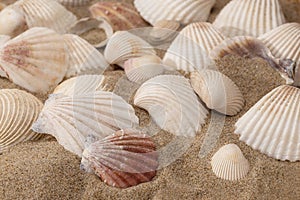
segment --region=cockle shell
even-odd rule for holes
[[[192,72],[190,77],[192,86],[196,93],[198,94],[202,101],[206,104],[208,108],[213,109],[221,113],[232,116],[240,112],[244,105],[244,99],[242,94],[239,89],[233,81],[229,78],[223,74],[217,71],[211,70],[202,70],[198,72]]]
[[[212,158],[211,163],[212,169],[216,176],[222,179],[233,181],[236,181],[241,179],[245,177],[249,171],[250,165],[248,161],[244,156],[242,152],[238,146],[234,144],[227,144],[219,149],[214,155]]]
[[[151,55],[147,55],[145,56],[138,57],[136,58],[132,58],[126,61],[124,65],[124,69],[127,76],[130,81],[135,82],[143,82],[147,80],[156,76],[164,73],[164,67],[161,63],[161,59],[157,56]]]
[[[278,0],[232,0],[222,9],[220,13],[215,20],[213,25],[220,29],[222,33],[229,37],[240,36],[250,36],[257,37],[271,30],[280,25],[285,23],[285,19],[279,2]]]
[[[2,89],[0,92],[0,154],[4,151],[17,144],[25,141],[38,139],[41,135],[34,132],[30,130],[31,125],[37,118],[39,113],[43,106],[42,102],[32,95],[24,91],[16,89]]]
[[[168,20],[163,20],[156,22],[153,26],[153,28],[150,33],[149,35],[150,37],[151,44],[160,44],[164,42],[172,41],[178,34],[179,29],[180,31],[181,26],[180,22]]]
[[[97,138],[102,138],[105,136],[109,135],[122,128],[130,128],[138,125],[139,122],[131,105],[124,101],[121,97],[114,94],[115,93],[101,91],[97,91],[88,93],[78,94],[71,96],[67,96],[63,94],[52,94],[47,101],[46,101],[37,121],[33,124],[32,128],[35,132],[42,133],[52,134],[64,148],[80,156],[84,148],[84,142],[86,137],[90,135]]]
[[[156,55],[156,53],[153,47],[141,38],[126,31],[118,31],[112,36],[108,42],[104,52],[104,55],[107,61],[111,64],[117,64],[121,66],[123,66],[124,62],[129,59],[131,58],[138,57],[146,55]]]
[[[105,1],[103,2],[98,2],[92,5],[89,9],[91,13],[94,18],[101,17],[105,18],[113,27],[114,31],[127,30],[133,29],[135,28],[146,27],[147,25],[146,23],[139,14],[133,6],[129,4],[121,2],[109,2]]]
[[[70,7],[75,7],[84,6],[90,3],[92,0],[57,0],[58,2],[65,6]]]
[[[9,79],[16,84],[32,92],[40,92],[44,93],[50,90],[52,87],[57,85],[63,78],[66,72],[68,66],[67,63],[67,54],[63,38],[52,30],[45,28],[40,28],[36,27],[28,30],[15,38],[5,43],[0,49],[0,71],[5,72],[5,77]]]
[[[134,3],[135,6],[140,13],[143,18],[147,21],[153,25],[157,22],[161,20],[169,20],[178,21],[184,24],[189,24],[193,22],[206,21],[210,13],[211,9],[215,5],[216,0],[157,0],[154,2],[150,0],[135,0]]]
[[[243,116],[237,121],[235,133],[240,135],[240,140],[255,149],[273,158],[281,160],[297,161],[300,160],[300,139],[299,135],[300,131],[300,89],[292,86],[284,85],[276,88],[266,95],[257,103]]]
[[[156,170],[158,166],[158,154],[154,143],[151,138],[133,131],[120,130],[116,132],[116,134],[109,136],[92,144],[84,150],[80,167],[87,172],[93,172],[103,180],[108,185],[120,188],[126,188],[137,185],[144,182],[149,182],[156,174]]]
[[[202,104],[198,100],[188,80],[184,77],[172,75],[159,75],[143,83],[136,93],[134,99],[134,104],[148,111],[151,116],[158,126],[163,129],[178,136],[190,137],[194,137],[197,131],[201,128],[201,124],[203,124],[208,113]]]

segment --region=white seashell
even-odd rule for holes
[[[178,21],[184,24],[189,24],[193,22],[205,21],[208,19],[211,9],[217,1],[215,0],[157,0],[154,2],[150,0],[135,0],[134,3],[135,6],[140,13],[143,18],[147,21],[153,25],[157,22],[161,20],[169,20]]]
[[[147,55],[145,56],[138,57],[136,58],[132,58],[126,61],[124,65],[124,69],[127,76],[130,81],[135,82],[143,82],[147,80],[156,76],[164,73],[164,67],[161,63],[161,59],[157,56],[151,55]]]
[[[5,77],[9,79],[16,84],[32,92],[40,92],[44,93],[50,90],[52,87],[57,85],[63,78],[67,69],[67,55],[64,42],[63,37],[51,30],[46,28],[40,28],[32,28],[6,43],[0,50],[0,67],[5,73]]]
[[[15,89],[2,89],[0,92],[0,154],[4,151],[17,144],[25,141],[38,139],[41,135],[34,132],[30,130],[31,125],[37,118],[39,113],[43,106],[42,102],[32,95],[24,91]]]
[[[252,36],[257,37],[271,30],[280,25],[285,23],[285,19],[279,2],[278,0],[232,0],[222,9],[220,13],[215,20],[213,24],[214,25],[221,30],[222,33],[229,37],[240,36]]]
[[[68,70],[66,76],[67,77],[73,76],[85,71],[90,70],[97,70],[97,73],[102,73],[109,65],[106,61],[103,55],[96,49],[86,41],[80,37],[76,35],[70,34],[65,34],[63,37],[67,47],[69,54],[69,65]]]
[[[88,5],[92,0],[56,0],[60,3],[65,6],[70,7],[76,7]]]
[[[90,135],[97,138],[102,138],[105,136],[112,134],[117,130],[124,128],[124,129],[133,127],[139,124],[138,118],[137,118],[131,105],[126,102],[120,97],[111,92],[97,91],[95,92],[85,93],[72,96],[67,96],[63,94],[52,94],[47,101],[46,101],[37,121],[33,124],[32,128],[35,132],[42,133],[47,133],[53,135],[64,148],[80,156],[84,148],[84,144],[86,137]]]
[[[179,29],[181,28],[181,24],[180,23],[176,21],[166,20],[162,20],[157,22],[153,25],[153,28],[150,33],[149,35],[151,43],[156,44],[160,44],[164,42],[168,42],[173,40],[178,34]]]
[[[195,72],[191,73],[191,84],[196,93],[198,94],[202,101],[206,104],[208,108],[213,109],[223,114],[229,115],[231,116],[235,115],[240,112],[244,105],[244,100],[243,96],[241,92],[234,82],[229,78],[223,74],[217,71],[209,70],[202,70],[199,72]]]
[[[212,169],[216,176],[222,179],[233,181],[236,181],[241,179],[245,177],[249,171],[250,165],[247,159],[246,159],[238,146],[234,144],[227,144],[219,149],[214,155],[212,158],[211,163]]]
[[[107,61],[111,64],[117,64],[121,66],[123,66],[124,62],[129,59],[131,58],[138,57],[146,55],[156,55],[156,53],[153,47],[145,41],[139,37],[132,34],[126,31],[117,31],[110,39],[108,42],[104,52],[104,55]]]
[[[193,137],[200,128],[201,124],[203,124],[208,113],[207,111],[198,100],[190,85],[189,81],[183,77],[171,75],[160,75],[149,80],[142,84],[142,85],[137,91],[134,98],[134,104],[148,111],[151,116],[158,126],[163,129],[178,136]]]
[[[300,139],[299,135],[300,131],[300,89],[292,86],[285,85],[278,87],[266,95],[257,103],[243,116],[237,121],[235,133],[241,135],[240,140],[255,149],[273,158],[281,160],[297,161],[300,160]]]

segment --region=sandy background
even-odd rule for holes
[[[230,77],[240,88],[246,100],[246,104],[242,112],[234,117],[226,117],[225,125],[219,140],[212,152],[204,158],[199,159],[198,154],[205,136],[210,118],[198,134],[190,148],[180,158],[170,165],[158,171],[153,181],[123,190],[107,186],[97,176],[83,173],[79,168],[80,159],[62,148],[54,139],[45,138],[37,142],[28,142],[15,146],[9,151],[0,156],[0,200],[17,199],[100,199],[153,199],[157,200],[166,199],[288,199],[300,199],[300,163],[281,162],[261,154],[238,140],[238,136],[233,134],[235,122],[252,106],[262,97],[278,85],[284,84],[283,80],[261,59],[250,60],[232,56],[228,56],[216,63],[220,71]],[[240,147],[251,166],[249,174],[243,179],[237,182],[225,181],[217,178],[211,170],[210,161],[213,154],[222,146],[229,143],[235,143]],[[284,12],[288,21],[300,22],[300,0],[280,0]],[[172,138],[172,134],[162,131],[153,137],[159,148],[164,146]],[[111,86],[111,91],[119,78],[125,74],[118,70],[113,72],[109,71],[104,74],[108,76],[108,82]],[[149,118],[146,112],[136,108],[137,114],[140,118],[142,126],[147,125]],[[228,1],[218,0],[210,18],[211,22],[217,13]],[[18,88],[17,86],[5,79],[0,79],[0,88]],[[89,15],[85,7],[72,9],[80,17]],[[118,94],[123,95],[132,89],[129,83],[123,83],[124,91]],[[34,94],[43,101],[48,97],[44,95]]]

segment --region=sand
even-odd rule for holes
[[[79,168],[80,158],[67,151],[52,138],[47,137],[39,141],[29,142],[17,145],[0,156],[0,200],[23,199],[80,199],[87,200],[96,199],[100,200],[109,199],[153,199],[157,200],[168,199],[271,199],[284,199],[288,200],[300,198],[300,161],[295,163],[278,161],[252,149],[244,143],[238,140],[238,136],[234,134],[234,124],[242,115],[262,97],[276,87],[284,83],[280,76],[261,59],[251,60],[233,56],[228,56],[217,62],[218,68],[238,85],[246,100],[246,104],[241,113],[233,117],[226,117],[224,128],[216,145],[206,157],[202,158],[198,156],[209,126],[210,117],[206,120],[206,124],[202,128],[192,142],[191,146],[174,162],[158,171],[156,177],[150,182],[126,189],[119,189],[107,186],[96,175],[83,173]],[[250,172],[244,179],[234,182],[222,180],[216,177],[211,170],[210,161],[213,154],[222,146],[229,143],[234,143],[238,145],[250,163]],[[300,22],[299,11],[300,1],[282,1],[283,9],[288,20]],[[123,76],[124,72],[116,68],[116,70],[105,72],[110,91],[113,91],[118,80]],[[116,89],[116,93],[130,100],[136,88],[126,80],[122,80],[122,87]],[[170,133],[161,131],[153,137],[159,150],[174,138]],[[151,121],[147,112],[135,107],[142,126],[147,126]],[[209,21],[211,21],[227,1],[218,0]],[[0,88],[20,88],[5,79],[0,79]],[[86,11],[82,9],[74,9],[78,16],[86,16]],[[46,95],[34,94],[43,101],[48,97]]]

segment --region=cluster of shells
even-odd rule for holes
[[[230,78],[219,72],[214,61],[230,54],[251,58],[259,57],[265,60],[286,80],[287,84],[276,88],[258,102],[237,121],[235,133],[240,135],[240,139],[252,148],[279,160],[296,161],[300,160],[300,62],[300,23],[286,23],[278,0],[232,0],[223,9],[212,24],[206,22],[216,0],[134,0],[134,6],[126,3],[101,1],[90,6],[90,18],[79,19],[64,7],[75,7],[90,4],[90,0],[20,0],[10,5],[0,4],[0,76],[8,79],[25,90],[5,89],[0,90],[0,153],[23,141],[39,139],[42,134],[51,134],[66,149],[82,158],[81,169],[97,174],[106,184],[121,188],[125,188],[149,181],[154,177],[159,166],[155,142],[147,135],[139,130],[139,120],[132,105],[116,94],[106,89],[104,72],[111,64],[123,68],[129,81],[140,84],[133,98],[133,104],[147,111],[153,120],[160,128],[177,136],[186,137],[194,137],[204,124],[210,109],[230,117],[238,114],[243,108],[245,100],[237,85]],[[221,148],[211,159],[212,170],[218,177],[229,180],[237,180],[246,176],[249,170],[249,163],[237,145],[230,144]],[[98,44],[91,44],[79,36],[83,33],[92,29],[103,29],[107,36],[106,40]],[[128,30],[152,26],[147,38],[139,36]],[[168,42],[170,44],[163,58],[158,56],[155,45]],[[33,95],[38,93],[51,93],[44,104]],[[86,75],[82,75],[88,71],[94,71]],[[181,71],[176,76],[173,71]],[[103,55],[100,51],[105,46]],[[180,74],[188,75],[189,79]]]

